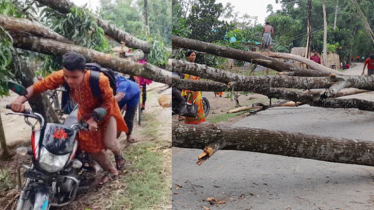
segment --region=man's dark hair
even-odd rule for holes
[[[186,56],[187,57],[188,57],[193,53],[196,51],[191,50],[189,51],[185,54]],[[196,54],[196,53],[195,52],[195,54]]]
[[[265,23],[268,25],[270,25],[270,23],[268,22]]]
[[[374,54],[371,54],[370,56],[370,60],[374,60]]]
[[[83,71],[85,68],[86,61],[83,55],[74,52],[71,52],[64,54],[62,60],[62,64],[65,69],[70,71],[79,70]]]

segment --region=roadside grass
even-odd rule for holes
[[[219,122],[226,121],[227,121],[232,118],[236,117],[242,114],[243,114],[243,112],[239,112],[237,113],[231,113],[229,114],[225,113],[217,115],[212,116],[208,121],[211,123],[215,124]]]
[[[159,125],[153,113],[142,113],[142,129],[139,129],[136,135],[139,140],[143,137],[148,141],[140,141],[139,143],[132,145],[127,149],[125,151],[125,157],[129,164],[126,169],[127,173],[123,175],[120,181],[126,183],[126,188],[123,192],[113,195],[112,199],[114,204],[112,209],[131,209],[135,210],[158,209],[164,209],[165,204],[171,196],[171,192],[164,174],[164,164],[165,158],[162,152],[158,149],[164,147],[166,143],[159,138],[158,131],[158,127]]]

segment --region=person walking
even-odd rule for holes
[[[368,76],[371,76],[374,72],[374,54],[373,54],[367,59],[365,60],[367,61],[365,61],[362,73],[363,76],[365,71],[365,69],[367,65],[368,71]]]

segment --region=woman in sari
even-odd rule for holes
[[[182,96],[187,96],[187,101],[188,103],[192,103],[198,106],[197,112],[197,116],[195,118],[191,117],[185,117],[184,122],[186,124],[197,124],[205,122],[205,116],[203,107],[202,96],[200,91],[196,91],[182,90]],[[189,62],[194,63],[194,62],[196,58],[196,54],[194,51],[190,51],[186,53],[186,57],[187,57]],[[199,77],[191,75],[185,74],[184,79],[197,80],[199,79]]]

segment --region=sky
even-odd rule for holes
[[[277,4],[276,5],[275,0],[216,0],[217,3],[221,3],[225,6],[229,1],[234,7],[234,12],[239,12],[239,17],[245,14],[246,13],[251,16],[257,16],[258,18],[258,23],[260,24],[264,24],[265,22],[265,18],[270,14],[265,12],[268,4],[272,4],[273,6],[273,11],[280,10],[281,8],[281,4]]]
[[[86,4],[87,4],[88,8],[92,9],[95,12],[100,5],[100,1],[98,0],[72,0],[70,1],[74,3],[74,4],[78,6],[82,6]]]
[[[276,5],[275,0],[216,0],[217,3],[223,3],[223,5],[226,5],[229,1],[234,7],[234,12],[239,12],[239,17],[245,14],[246,13],[250,15],[251,16],[257,16],[260,24],[264,24],[265,23],[265,19],[269,14],[270,13],[266,13],[266,8],[268,4],[272,4],[273,6],[273,10],[275,11],[279,9],[281,9],[281,4],[277,4]],[[94,12],[100,5],[100,1],[98,0],[71,0],[75,5],[80,6],[87,4],[89,8],[91,8]]]

